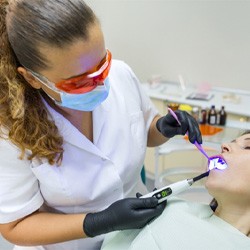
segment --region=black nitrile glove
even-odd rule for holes
[[[193,117],[186,112],[184,111],[177,110],[175,112],[181,124],[181,126],[169,112],[166,116],[162,117],[157,121],[156,126],[157,128],[165,137],[170,138],[175,136],[176,135],[184,135],[188,132],[188,137],[190,142],[193,143],[196,141],[200,144],[202,143],[202,138],[198,123],[197,122],[194,117]]]
[[[136,229],[141,228],[147,224],[150,221],[162,213],[167,203],[158,204],[158,200],[154,197],[148,198],[127,198],[117,201],[112,204],[106,209],[100,212],[87,214],[83,223],[83,228],[86,235],[90,237],[93,237],[98,235],[107,233],[112,231],[130,229]]]

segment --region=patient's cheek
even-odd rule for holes
[[[236,153],[236,152],[234,153],[225,155],[224,157],[226,161],[228,166],[230,167],[230,171],[238,171],[238,169],[241,169],[247,167],[245,166],[249,166],[250,168],[250,150],[243,150],[245,149],[241,150]]]

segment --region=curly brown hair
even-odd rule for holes
[[[8,139],[14,144],[21,149],[20,159],[24,158],[26,150],[33,152],[27,157],[30,161],[33,157],[46,158],[50,164],[61,163],[63,152],[63,139],[60,133],[48,111],[43,101],[39,90],[32,88],[17,71],[18,66],[24,66],[36,72],[49,67],[49,63],[45,57],[39,53],[39,45],[44,44],[51,46],[63,47],[78,38],[88,38],[88,25],[95,22],[96,18],[91,9],[82,0],[70,0],[66,1],[60,0],[0,0],[0,99],[0,124],[1,128],[0,135],[2,139]],[[7,138],[3,130],[8,130]]]

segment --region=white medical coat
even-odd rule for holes
[[[98,107],[93,112],[93,143],[89,140],[61,115],[47,105],[50,112],[64,140],[64,152],[62,166],[50,166],[46,159],[19,160],[20,150],[9,141],[0,139],[0,223],[7,223],[23,217],[39,209],[45,211],[57,213],[88,213],[102,210],[115,201],[124,197],[135,197],[136,192],[146,193],[146,189],[141,180],[140,175],[144,160],[147,141],[147,135],[150,124],[157,113],[150,100],[144,93],[137,79],[132,71],[124,62],[113,60],[109,76],[111,86],[108,98]],[[46,249],[52,250],[59,249],[75,250],[80,249],[100,249],[103,236],[98,237],[72,241],[59,244],[47,245],[42,248],[36,247],[32,249]],[[14,248],[18,249],[30,249],[32,248]]]

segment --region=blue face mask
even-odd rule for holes
[[[92,111],[104,101],[108,96],[110,88],[109,77],[106,77],[104,81],[103,80],[103,85],[98,85],[97,87],[90,91],[86,93],[78,94],[72,94],[60,91],[54,87],[49,84],[49,83],[48,79],[28,69],[37,80],[44,84],[50,89],[59,94],[61,98],[61,102],[56,101],[56,100],[47,93],[46,94],[59,106],[65,107],[71,109],[82,111]]]
[[[92,111],[104,101],[108,96],[110,88],[109,78],[107,77],[104,81],[104,85],[98,86],[96,88],[89,92],[81,94],[71,94],[64,92],[57,92],[59,93],[61,98],[61,102],[59,102],[55,101],[56,104],[60,106],[76,110],[85,111]]]

